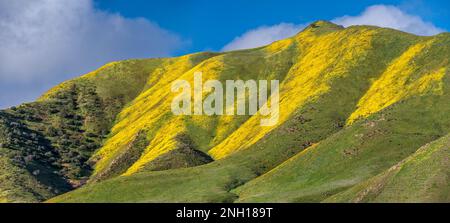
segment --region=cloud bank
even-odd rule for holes
[[[298,25],[290,23],[282,23],[272,26],[262,26],[252,30],[246,32],[242,35],[236,38],[231,42],[224,47],[223,47],[222,51],[226,51],[243,49],[252,48],[263,46],[272,43],[272,42],[290,37],[298,33],[302,29],[307,25]]]
[[[345,16],[334,19],[332,22],[347,27],[353,25],[370,25],[382,27],[391,28],[418,35],[425,36],[429,36],[437,34],[446,31],[439,28],[429,22],[425,22],[421,17],[409,14],[394,6],[384,5],[374,5],[374,6],[367,7],[363,13],[357,16]]]
[[[344,16],[333,19],[332,22],[347,27],[353,25],[370,25],[395,29],[419,35],[426,36],[433,35],[446,31],[429,22],[424,21],[421,17],[409,14],[403,11],[398,7],[389,5],[374,5],[367,7],[359,16]],[[226,51],[258,47],[266,45],[278,40],[290,37],[294,35],[306,26],[302,24],[283,23],[272,26],[265,26],[250,30],[246,32],[229,43],[221,51]]]
[[[69,78],[88,72],[110,61],[133,58],[167,56],[184,45],[184,41],[178,36],[150,21],[142,18],[133,19],[95,9],[92,0],[33,0],[18,0],[10,1],[0,0],[0,108],[28,100],[32,100],[49,87]]]

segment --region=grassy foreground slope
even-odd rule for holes
[[[393,30],[364,26],[351,27],[346,29],[327,22],[317,22],[295,36],[261,48],[211,55],[198,62],[196,66],[186,66],[185,58],[175,59],[152,72],[146,88],[120,112],[108,138],[90,160],[96,162],[91,182],[81,188],[54,198],[48,202],[281,202],[323,201],[333,196],[351,197],[351,191],[415,153],[419,147],[450,133],[450,80],[449,76],[450,36],[445,33],[434,37],[419,37]],[[260,116],[173,116],[170,112],[170,83],[179,78],[191,81],[195,71],[202,71],[204,79],[217,79],[223,81],[229,79],[280,79],[280,122],[271,128],[259,126]],[[208,153],[216,161],[200,166],[159,171],[151,171],[156,162],[179,160],[185,156],[178,157],[179,143],[176,138],[181,132],[196,150]],[[437,190],[448,188],[448,182],[444,182]],[[417,201],[428,194],[417,194]],[[394,196],[383,201],[396,201]],[[445,151],[434,156],[445,156]],[[408,185],[408,177],[402,185]]]
[[[325,202],[387,202],[391,201],[406,202],[448,202],[450,198],[449,175],[450,177],[450,134],[422,147],[412,155],[380,174],[345,191],[328,198]]]

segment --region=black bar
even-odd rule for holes
[[[0,217],[4,219],[7,214],[18,218],[29,218],[33,220],[40,220],[62,222],[68,220],[81,222],[94,220],[103,222],[108,219],[116,221],[130,222],[134,221],[147,223],[156,222],[225,222],[229,223],[240,222],[313,222],[309,218],[319,222],[326,220],[339,220],[363,222],[368,221],[386,221],[398,220],[403,222],[408,219],[415,220],[422,220],[429,222],[433,218],[449,219],[450,208],[448,204],[277,204],[218,204],[213,204],[4,204],[0,205]]]

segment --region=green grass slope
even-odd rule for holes
[[[236,189],[234,193],[239,195],[239,202],[266,202],[270,201],[283,202],[319,202],[336,193],[343,191],[384,171],[415,152],[420,146],[438,138],[449,131],[448,120],[444,115],[450,110],[443,110],[441,114],[431,119],[414,120],[417,115],[429,115],[414,107],[417,113],[411,114],[409,106],[400,106],[389,113],[380,114],[346,128],[311,147],[299,153],[284,163],[265,174]],[[442,100],[441,102],[434,101],[430,102],[446,106],[446,101]],[[424,105],[423,101],[414,101],[415,106]]]
[[[419,37],[393,30],[367,26],[345,28],[322,21],[313,24],[297,35],[261,48],[209,55],[194,64],[190,56],[171,59],[151,73],[145,89],[120,112],[108,137],[100,149],[96,151],[91,160],[96,163],[90,183],[78,189],[54,198],[48,202],[319,202],[358,185],[378,175],[415,153],[420,147],[450,132],[449,78],[450,36],[445,33],[434,37]],[[280,122],[274,127],[263,127],[259,126],[260,116],[193,116],[185,117],[173,116],[170,112],[171,95],[169,90],[171,82],[176,79],[192,80],[194,71],[203,71],[204,79],[217,79],[223,81],[229,79],[280,79]],[[180,133],[187,136],[198,150],[209,153],[216,161],[203,165],[185,168],[172,162],[185,162],[185,153],[177,153],[177,137]],[[176,169],[152,171],[152,166],[163,159]]]
[[[328,198],[325,202],[420,202],[448,202],[450,198],[449,175],[450,177],[450,134],[422,147],[412,155],[382,173],[347,190]]]

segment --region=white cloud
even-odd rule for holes
[[[386,5],[374,5],[374,6],[367,7],[363,13],[357,16],[345,16],[334,19],[332,22],[342,25],[346,27],[353,25],[373,25],[375,26],[391,28],[419,35],[425,36],[434,35],[445,31],[437,27],[429,22],[425,22],[421,17],[409,14],[403,11],[399,8],[394,6]]]
[[[179,48],[185,44],[177,35],[160,27],[151,21],[141,18],[132,19],[95,9],[92,0],[16,0],[12,1],[0,0],[0,107],[6,106],[33,99],[45,89],[59,82],[89,71],[109,61],[124,59],[160,56],[168,56],[175,50]],[[20,90],[27,91],[24,97],[15,98]],[[13,89],[17,84],[16,92],[3,89]]]
[[[409,14],[394,6],[386,5],[374,5],[366,8],[364,12],[358,16],[344,16],[333,19],[332,22],[347,27],[353,25],[371,25],[396,29],[415,34],[427,36],[430,35],[434,35],[445,31],[429,22],[425,22],[421,17]],[[258,47],[266,45],[278,40],[286,38],[296,34],[303,28],[306,26],[302,24],[282,23],[272,26],[265,26],[253,29],[236,38],[225,46],[222,50],[225,51]]]
[[[292,36],[298,33],[301,29],[305,27],[305,25],[298,25],[290,23],[282,23],[272,26],[263,26],[246,32],[242,35],[236,38],[231,42],[224,47],[223,47],[222,51],[226,51],[258,47],[266,45],[278,40],[284,39]]]

